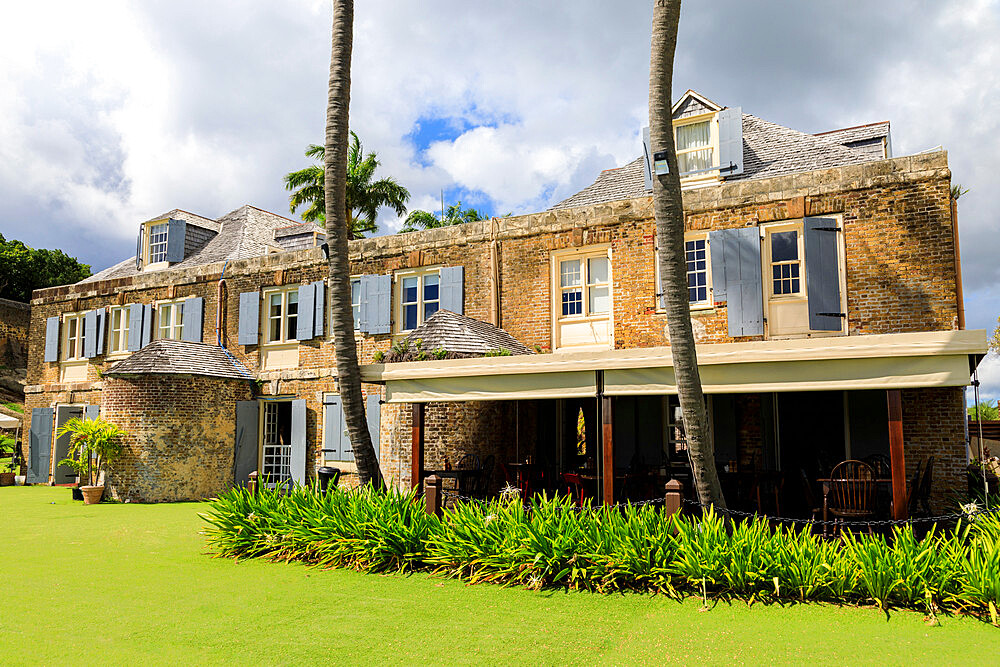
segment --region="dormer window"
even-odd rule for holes
[[[714,160],[718,141],[717,124],[713,118],[682,124],[675,124],[675,141],[678,164],[678,168],[682,178],[687,174],[694,172],[704,172],[717,166]]]
[[[145,222],[140,228],[137,243],[136,268],[141,271],[157,270],[166,268],[172,263],[183,261],[185,254],[186,223],[182,220],[168,219]]]

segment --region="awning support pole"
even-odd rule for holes
[[[603,503],[608,506],[614,503],[614,461],[612,397],[603,396],[600,398],[601,406],[602,448],[602,478],[603,486],[602,491]]]
[[[892,486],[893,512],[893,518],[897,520],[906,519],[908,514],[906,484],[906,472],[904,456],[901,393],[899,389],[889,389],[887,395],[889,443]]]
[[[412,415],[411,425],[412,433],[411,476],[411,481],[412,489],[416,490],[420,489],[424,467],[424,419],[425,407],[423,403],[411,403]]]

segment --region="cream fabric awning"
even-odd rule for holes
[[[970,360],[986,353],[986,330],[967,330],[698,345],[698,358],[705,393],[731,393],[964,386],[969,382]],[[670,347],[661,347],[447,360],[366,365],[361,368],[363,382],[386,384],[386,399],[389,403],[586,397],[597,395],[597,371],[604,371],[604,395],[676,394]]]

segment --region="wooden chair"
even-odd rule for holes
[[[800,469],[800,480],[807,506],[810,512],[812,521],[816,519],[818,515],[822,515],[823,511],[823,505],[817,501],[816,494],[811,481],[805,469]]]
[[[576,473],[563,473],[562,476],[563,481],[566,486],[566,493],[570,496],[577,507],[582,506],[585,492],[582,480],[580,474]]]
[[[906,490],[907,494],[906,497],[907,517],[914,517],[917,508],[918,488],[922,478],[923,466],[923,462],[919,462]]]
[[[824,519],[828,520],[829,515],[833,515],[836,520],[858,520],[875,517],[875,497],[877,488],[875,471],[866,462],[855,460],[847,460],[836,465],[831,473],[830,492],[824,499]]]
[[[483,460],[478,474],[473,485],[472,493],[473,497],[486,498],[495,467],[495,456],[491,454]]]

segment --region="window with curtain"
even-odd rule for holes
[[[675,128],[675,145],[678,161],[678,168],[681,175],[692,172],[713,168],[714,148],[712,144],[711,121],[706,121],[681,125]]]

